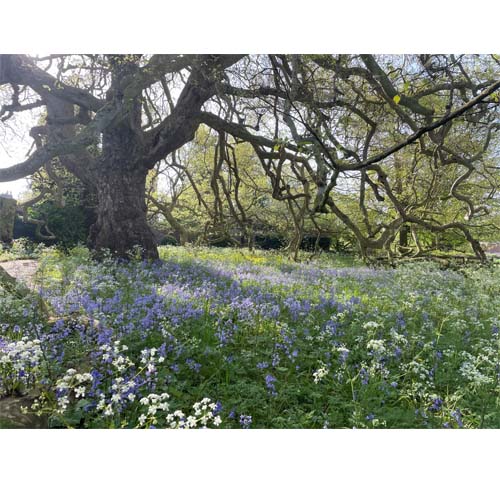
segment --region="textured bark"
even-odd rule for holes
[[[122,258],[127,258],[134,246],[139,246],[143,257],[149,259],[158,259],[158,254],[154,236],[147,223],[147,206],[145,200],[145,187],[148,170],[142,163],[143,153],[140,142],[131,124],[132,120],[140,121],[140,108],[137,104],[132,111],[131,120],[125,120],[106,130],[103,135],[102,154],[96,169],[94,181],[98,200],[96,223],[92,226],[89,238],[90,246],[99,252],[104,249],[109,249],[113,255]]]
[[[141,129],[141,104],[139,98],[124,98],[125,83],[134,72],[136,68],[134,60],[123,62],[122,56],[117,56],[112,59],[112,63],[115,67],[113,82],[107,97],[119,102],[128,109],[127,115],[104,130],[102,138],[102,153],[96,165],[93,180],[98,200],[96,223],[92,226],[89,237],[90,246],[98,252],[107,248],[115,257],[128,258],[136,246],[141,248],[141,257],[148,259],[159,259],[158,253],[154,236],[147,223],[147,206],[145,200],[145,188],[148,169],[144,164],[144,148]]]
[[[103,176],[102,181],[97,187],[98,197],[97,220],[91,229],[89,239],[90,246],[98,251],[109,249],[114,256],[125,258],[130,257],[129,253],[135,245],[141,247],[141,254],[144,259],[158,259],[158,253],[154,236],[147,223],[146,214],[147,209],[144,197],[145,189],[146,171],[141,176],[140,172],[125,172],[118,170],[108,170],[100,174]]]
[[[15,199],[0,196],[0,243],[4,243],[8,245],[12,244],[13,236],[13,232],[16,210],[17,203]]]

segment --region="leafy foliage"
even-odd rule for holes
[[[388,427],[393,428],[499,427],[499,268],[469,268],[460,272],[440,270],[435,264],[403,265],[393,270],[373,270],[324,255],[316,263],[292,264],[279,253],[234,251],[229,249],[164,247],[161,252],[165,260],[154,264],[105,260],[97,265],[82,248],[65,257],[51,251],[41,267],[39,281],[59,320],[43,330],[29,318],[17,326],[15,314],[3,325],[1,352],[6,352],[21,335],[40,340],[46,362],[36,382],[30,382],[41,394],[30,411],[49,414],[52,425],[87,427],[187,426],[189,411],[193,425],[219,425],[226,428]],[[202,412],[203,398],[211,399]]]

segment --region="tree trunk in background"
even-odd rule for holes
[[[410,230],[409,226],[405,225],[403,225],[400,230],[399,237],[399,245],[404,248],[407,248],[409,244],[409,236]]]
[[[8,245],[12,243],[13,238],[13,234],[14,224],[16,213],[17,201],[12,198],[0,196],[0,243]]]

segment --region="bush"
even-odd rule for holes
[[[316,241],[318,240],[318,248],[325,251],[329,251],[332,239],[329,237],[322,236],[318,239],[316,235],[305,235],[302,241],[300,248],[307,251],[314,251],[316,246]]]
[[[255,234],[255,245],[259,248],[266,250],[275,250],[283,248],[286,246],[286,241],[282,236],[275,234]]]
[[[32,217],[37,219],[46,220],[50,230],[55,236],[54,243],[66,250],[80,243],[84,243],[87,239],[94,217],[92,211],[76,205],[67,205],[64,207],[59,207],[51,201],[47,201],[34,208],[31,213]],[[36,236],[34,224],[28,228],[24,228],[25,236],[31,237],[36,241],[47,241]]]
[[[159,245],[165,245],[178,246],[179,244],[177,240],[174,236],[170,235],[164,235],[162,239],[160,240]]]

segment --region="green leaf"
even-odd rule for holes
[[[170,395],[175,397],[177,398],[179,398],[184,395],[183,394],[181,390],[180,392],[179,390],[172,387],[169,387],[169,391]]]
[[[79,412],[84,410],[85,406],[89,405],[91,402],[91,401],[86,399],[82,399],[76,404],[75,408],[77,412],[78,411]]]
[[[393,97],[393,101],[397,104],[399,104],[399,103],[401,99],[402,98],[398,95],[396,95]]]

